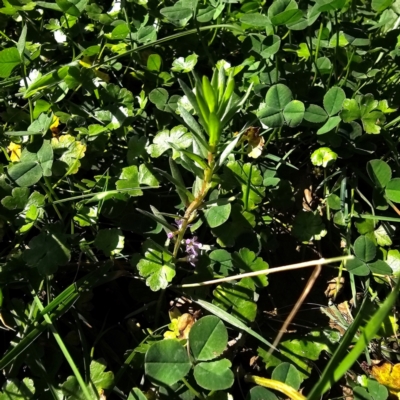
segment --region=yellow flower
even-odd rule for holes
[[[21,145],[13,142],[10,142],[9,146],[7,148],[10,153],[11,153],[10,156],[11,161],[15,162],[20,161],[21,151]]]

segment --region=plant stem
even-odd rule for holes
[[[51,319],[47,313],[43,315],[43,316],[50,329],[62,352],[65,358],[69,364],[81,388],[83,393],[86,400],[93,400],[91,395],[88,390],[87,386],[82,377],[76,365],[64,343],[62,339],[53,324]],[[38,298],[36,294],[34,296],[34,300],[39,310],[43,311],[44,308],[39,298]]]
[[[247,382],[254,383],[261,386],[276,390],[284,394],[285,396],[290,398],[294,400],[307,400],[302,394],[298,392],[292,387],[282,382],[275,380],[265,378],[251,375],[246,375],[244,379]]]
[[[188,381],[184,378],[181,378],[182,381],[195,396],[200,399],[204,399],[204,397],[198,391],[194,389],[192,385],[190,385]]]
[[[209,285],[216,284],[233,280],[241,279],[247,277],[252,277],[262,275],[268,275],[272,273],[280,272],[290,270],[302,268],[319,265],[329,264],[353,259],[353,256],[349,255],[347,256],[343,256],[326,259],[325,258],[294,264],[273,268],[265,269],[263,270],[246,273],[230,276],[223,278],[207,281],[196,283],[177,285],[173,286],[179,288],[184,288],[197,287]]]
[[[202,187],[200,192],[188,207],[182,219],[182,225],[178,233],[174,248],[173,255],[174,260],[176,260],[179,250],[181,242],[184,236],[187,229],[189,223],[193,215],[198,208],[202,205],[203,201],[207,194],[211,186],[211,182],[213,174],[214,166],[214,153],[209,152],[208,156],[208,160],[209,168],[204,171],[204,179]]]

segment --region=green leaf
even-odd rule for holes
[[[154,186],[158,186],[159,182],[155,175],[153,173],[150,164],[149,164],[144,163],[139,166],[139,184],[141,185]]]
[[[313,165],[317,166],[321,166],[325,168],[333,164],[337,158],[339,156],[329,148],[327,147],[323,147],[314,151],[311,156],[311,161]]]
[[[0,392],[0,400],[30,400],[34,398],[35,392],[34,381],[28,378],[24,378],[21,382],[17,379],[12,379],[8,380],[3,384],[2,388],[2,392]]]
[[[271,343],[269,343],[266,339],[250,328],[244,323],[237,318],[220,308],[211,303],[197,298],[192,300],[211,313],[217,316],[226,322],[232,325],[237,328],[242,330],[246,332],[268,346],[268,347],[272,347]]]
[[[269,7],[268,12],[268,16],[274,26],[275,25],[292,24],[299,20],[302,16],[302,12],[298,8],[297,3],[293,0],[277,0]]]
[[[202,88],[204,96],[205,101],[207,104],[209,111],[212,113],[216,111],[217,101],[217,96],[213,89],[207,76],[203,76],[202,81]]]
[[[388,182],[385,189],[385,193],[388,199],[394,202],[399,203],[400,203],[400,178],[394,178]]]
[[[226,348],[228,340],[228,334],[225,326],[221,320],[213,315],[209,315],[198,320],[192,327],[189,334],[189,345],[193,355],[196,360],[203,361],[211,360],[219,356]]]
[[[392,245],[392,241],[388,233],[383,225],[381,225],[374,231],[374,235],[377,242],[378,246],[390,246]]]
[[[296,216],[293,223],[293,227],[292,232],[295,237],[302,242],[308,242],[312,240],[318,240],[326,234],[325,227],[320,215],[305,211],[300,211]]]
[[[263,28],[267,26],[271,23],[268,17],[264,15],[257,13],[246,13],[241,16],[240,21],[248,25],[259,27],[263,27]]]
[[[371,5],[372,9],[377,12],[380,13],[391,6],[393,2],[393,0],[372,0]]]
[[[130,392],[127,400],[147,400],[147,398],[139,388],[133,388]]]
[[[357,386],[353,388],[353,395],[355,400],[387,400],[389,393],[387,388],[376,381],[371,379],[367,379],[367,387]]]
[[[167,103],[169,96],[167,91],[163,88],[157,88],[152,90],[149,94],[149,99],[156,107],[162,111],[164,111],[165,106]]]
[[[93,384],[99,393],[101,389],[108,389],[113,387],[114,383],[114,375],[112,371],[105,372],[107,365],[104,360],[100,359],[101,360],[92,360],[90,366],[90,379],[92,384]]]
[[[377,124],[381,124],[385,122],[385,118],[383,113],[379,111],[372,111],[362,117],[362,121],[363,127],[366,133],[371,134],[379,134],[381,129],[381,127]]]
[[[198,55],[194,53],[185,58],[181,57],[178,58],[173,61],[171,70],[173,71],[187,73],[192,71],[196,65],[198,60]]]
[[[56,272],[57,267],[64,264],[70,260],[70,251],[66,244],[66,236],[55,230],[47,232],[43,231],[37,236],[30,240],[28,249],[24,252],[23,257],[27,264],[32,267],[37,268],[39,272],[42,276],[47,276]]]
[[[46,134],[53,120],[53,116],[52,114],[48,115],[44,113],[43,113],[39,115],[38,119],[32,122],[27,131],[31,131],[35,133],[32,134],[36,134],[36,132],[41,132],[43,136],[44,135]]]
[[[286,361],[275,368],[272,373],[271,378],[278,381],[285,383],[290,386],[297,390],[299,389],[302,381],[302,379],[296,367]]]
[[[130,28],[129,27],[126,23],[123,23],[118,25],[112,30],[111,34],[111,38],[117,40],[123,40],[128,36],[130,32]]]
[[[154,53],[149,56],[147,60],[147,69],[150,71],[154,72],[158,72],[161,70],[162,60],[159,54]]]
[[[247,278],[241,280],[238,284],[224,283],[218,286],[213,293],[214,296],[213,303],[223,309],[230,312],[231,315],[236,317],[245,323],[254,322],[257,312],[257,305],[254,301],[254,285],[251,279]]]
[[[391,275],[393,271],[392,271],[391,267],[384,261],[382,260],[378,260],[372,263],[368,263],[368,267],[369,267],[372,273],[374,273],[382,275]]]
[[[343,103],[343,109],[340,114],[341,119],[345,122],[350,122],[354,120],[359,119],[361,116],[360,110],[357,101],[354,99],[345,99]]]
[[[109,256],[113,255],[118,254],[123,250],[124,244],[125,239],[121,230],[114,228],[106,229],[99,230],[94,241],[94,245],[106,255],[104,256]]]
[[[218,167],[221,167],[224,163],[224,162],[227,158],[232,152],[236,146],[238,142],[241,138],[244,132],[243,133],[238,135],[232,140],[227,144],[223,151],[222,151],[217,163]]]
[[[91,208],[84,206],[79,209],[77,213],[73,218],[73,219],[80,227],[95,225],[97,222],[97,207],[91,207]]]
[[[199,155],[202,155],[203,157],[207,157],[207,153],[209,149],[209,147],[205,139],[201,129],[199,125],[192,115],[183,107],[179,103],[178,109],[184,121],[187,125],[191,131],[193,135],[197,145],[199,149]],[[208,126],[206,123],[204,126]]]
[[[264,261],[261,257],[257,257],[255,253],[247,248],[242,248],[239,252],[235,252],[232,256],[233,265],[237,268],[242,272],[252,272],[265,270],[269,268],[268,263]],[[258,287],[266,287],[268,284],[268,280],[265,274],[250,278],[254,283]]]
[[[366,236],[363,235],[358,237],[353,244],[356,257],[365,262],[368,262],[375,258],[376,254],[376,246],[374,242]]]
[[[229,202],[228,204],[219,206],[214,206],[209,208],[205,213],[205,217],[209,226],[212,228],[214,228],[221,225],[227,221],[230,215],[231,211],[231,205]]]
[[[367,171],[370,178],[374,185],[379,188],[384,188],[388,183],[391,179],[392,173],[390,166],[385,162],[381,160],[375,159],[377,160],[372,160],[367,163]]]
[[[335,11],[341,9],[345,4],[345,0],[318,0],[317,4],[318,6],[318,12]]]
[[[260,386],[256,386],[252,388],[251,389],[246,398],[246,400],[278,400],[278,397],[271,391],[263,387]]]
[[[391,249],[388,251],[386,263],[390,266],[392,270],[394,275],[398,276],[400,272],[400,252],[399,250]]]
[[[323,101],[324,107],[329,116],[332,116],[336,114],[342,109],[343,103],[345,99],[346,98],[345,93],[342,89],[336,86],[332,87],[332,89],[331,87],[325,95]]]
[[[312,361],[318,360],[321,355],[321,351],[325,351],[331,353],[334,347],[324,331],[312,331],[304,336],[288,339],[280,343],[280,352],[278,353],[269,354],[267,350],[259,347],[258,352],[259,355],[265,363],[265,368],[269,369],[280,365],[284,362],[289,362],[295,366],[302,380],[308,378],[312,372]]]
[[[366,276],[370,274],[370,269],[369,269],[367,264],[361,260],[357,258],[352,259],[346,262],[346,269],[353,274],[359,276]]]
[[[317,132],[318,135],[321,135],[327,133],[331,131],[338,126],[341,120],[342,119],[338,116],[333,116],[335,117],[329,117],[329,118],[326,122]]]
[[[37,153],[37,158],[41,167],[43,172],[43,176],[47,177],[52,175],[53,155],[53,150],[49,140],[44,140],[42,145],[41,147]]]
[[[59,161],[66,166],[65,175],[69,175],[74,174],[78,172],[81,165],[79,160],[85,156],[86,148],[86,144],[83,144],[83,142],[76,140],[74,136],[68,135],[63,135],[58,138],[52,138],[51,143],[52,147],[55,154],[60,154],[61,152],[61,157],[59,157]]]
[[[292,98],[292,93],[290,89],[286,85],[282,84],[278,84],[270,87],[266,95],[265,102],[267,106],[275,108],[275,109],[283,111],[284,108],[291,102]]]
[[[86,388],[93,398],[97,398],[98,394],[104,390],[112,388],[114,384],[114,375],[112,371],[104,372],[106,368],[105,360],[93,360],[90,365],[90,384]],[[64,383],[61,388],[63,393],[71,400],[86,400],[84,393],[75,376],[70,376]]]
[[[321,107],[317,105],[311,104],[305,111],[304,115],[304,119],[309,122],[316,123],[321,123],[325,122],[328,117],[324,109]]]
[[[178,21],[187,19],[191,17],[192,15],[192,10],[189,8],[183,7],[176,5],[175,6],[169,7],[165,7],[161,9],[160,8],[160,13],[169,20],[174,21]]]
[[[173,153],[172,157],[174,160],[180,157],[179,150],[175,149],[187,149],[192,143],[192,136],[182,124],[173,128],[169,131],[167,130],[163,130],[157,133],[153,140],[153,144],[149,145],[147,149],[148,152],[151,156],[156,158],[161,156],[164,152],[171,148],[173,149]],[[172,142],[176,148],[171,147]]]
[[[139,180],[139,173],[138,169],[136,165],[133,165],[128,167],[123,168],[119,179],[116,183],[116,188],[119,190],[123,190],[131,196],[139,196],[143,195],[142,190],[138,189],[140,185]]]
[[[332,387],[333,383],[337,382],[341,377],[347,373],[359,357],[365,350],[369,343],[375,336],[381,327],[382,323],[392,311],[392,308],[396,301],[398,294],[400,284],[400,280],[398,280],[395,287],[377,311],[373,315],[363,327],[362,332],[352,349],[348,352],[349,345],[353,340],[355,334],[363,322],[362,320],[363,316],[361,312],[358,313],[352,324],[342,339],[340,344],[330,360],[319,380],[308,396],[308,400],[316,400],[322,397],[324,393]],[[362,308],[367,303],[363,302]]]
[[[257,111],[257,116],[263,124],[267,126],[269,128],[278,128],[284,125],[284,121],[283,112],[280,110],[276,108],[264,105],[264,106]]]
[[[39,181],[42,176],[42,169],[37,161],[28,161],[26,162],[19,162],[12,165],[8,168],[8,175],[12,181],[16,183],[19,186],[24,187],[28,187],[33,185]]]
[[[232,261],[231,254],[225,250],[221,249],[217,249],[212,251],[209,255],[210,260],[212,263],[213,268],[222,275],[227,276],[229,271],[232,270]]]
[[[147,286],[149,286],[151,290],[156,291],[166,288],[169,282],[171,282],[175,275],[175,268],[172,262],[172,256],[165,251],[161,252],[160,250],[153,248],[149,244],[149,247],[142,258],[137,265],[138,272],[143,277],[147,278],[146,281]]]
[[[181,345],[179,341],[172,339],[169,339],[153,343],[146,353],[144,362],[145,374],[155,385],[165,385],[170,386],[174,384],[184,377],[189,371],[191,367],[186,349]]]
[[[304,104],[300,101],[296,100],[292,100],[291,102],[286,105],[283,111],[283,115],[285,119],[287,124],[291,127],[295,127],[299,125],[302,121],[305,113],[305,108]]]
[[[27,25],[25,24],[21,32],[17,45],[17,49],[21,58],[22,61],[23,59],[22,57],[25,49],[27,30]]]
[[[261,202],[265,191],[265,187],[263,185],[263,179],[261,173],[258,168],[250,163],[242,164],[236,161],[232,162],[228,162],[227,168],[232,171],[236,180],[240,186],[242,191],[242,201],[245,206],[245,210],[251,210],[257,207],[257,204]]]
[[[233,385],[234,379],[233,373],[230,368],[232,364],[228,359],[222,359],[220,360],[206,363],[204,362],[197,364],[194,369],[194,377],[198,385],[208,390],[224,390],[229,388]]]
[[[89,0],[56,0],[57,4],[64,13],[69,14],[78,18],[83,11],[88,3]]]
[[[323,75],[326,74],[330,74],[330,73],[332,69],[332,64],[329,58],[325,57],[321,57],[316,60],[316,68],[318,69],[319,73]]]
[[[263,40],[263,49],[260,54],[263,58],[267,59],[276,54],[279,50],[281,42],[281,38],[276,35],[272,35]]]
[[[20,209],[24,209],[28,201],[28,197],[30,192],[29,189],[25,188],[13,188],[11,196],[7,196],[2,199],[1,200],[1,204],[6,208],[10,210]]]
[[[20,64],[21,62],[21,58],[18,49],[15,47],[11,47],[0,51],[0,78],[8,78],[11,74],[14,68]]]
[[[26,99],[32,96],[39,91],[55,85],[63,81],[68,74],[68,71],[71,66],[77,66],[78,64],[77,62],[73,62],[58,69],[59,70],[52,71],[44,75],[40,78],[35,80],[29,85],[24,94],[24,98]]]

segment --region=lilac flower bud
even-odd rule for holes
[[[174,237],[174,233],[172,232],[168,232],[167,235],[168,239],[172,239]]]

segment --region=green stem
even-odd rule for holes
[[[185,378],[181,378],[182,381],[195,396],[200,399],[204,399],[204,398],[198,391],[193,388],[193,386],[189,384],[189,383]]]
[[[209,151],[208,157],[209,163],[208,161],[209,168],[204,171],[204,179],[202,188],[200,192],[196,198],[192,202],[188,207],[182,219],[182,225],[178,233],[174,248],[173,255],[174,260],[176,261],[179,250],[181,242],[184,236],[187,229],[189,223],[193,218],[193,216],[197,209],[202,205],[203,201],[207,194],[211,186],[211,182],[213,174],[214,168],[214,154]]]
[[[43,315],[43,316],[50,329],[62,352],[65,358],[69,364],[82,390],[84,397],[88,400],[94,400],[88,390],[87,386],[82,377],[76,365],[71,356],[62,339],[53,324],[51,319],[47,313]],[[43,311],[44,309],[43,305],[35,293],[34,300],[39,310]]]
[[[160,39],[154,42],[140,46],[134,49],[132,49],[122,54],[119,54],[115,56],[108,58],[105,62],[97,64],[92,64],[91,69],[100,67],[102,65],[110,62],[130,54],[134,52],[138,52],[150,47],[153,47],[162,43],[166,42],[186,36],[198,33],[198,31],[205,31],[215,29],[224,28],[238,31],[243,32],[242,29],[237,26],[228,24],[220,24],[216,25],[212,25],[203,27],[199,27],[198,30],[194,29],[168,36],[168,37]]]

